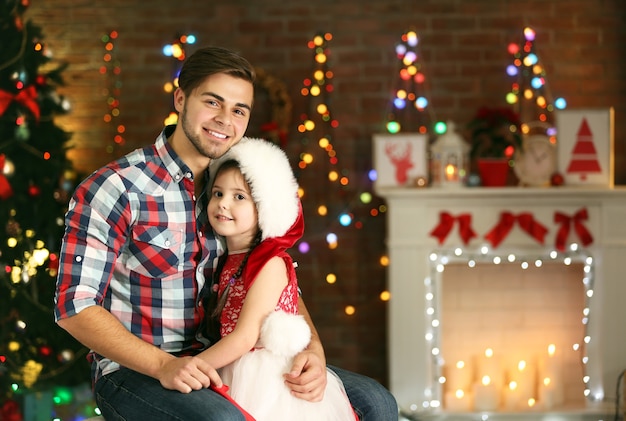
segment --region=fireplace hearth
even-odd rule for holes
[[[615,406],[615,382],[626,367],[626,337],[623,333],[623,322],[626,318],[626,284],[623,266],[626,255],[626,188],[470,188],[450,189],[393,187],[377,189],[377,193],[387,201],[387,239],[390,261],[388,279],[390,292],[389,323],[390,388],[404,413],[419,419],[484,419],[486,413],[489,419],[578,420],[597,419],[598,414],[611,414]],[[531,290],[544,283],[535,278],[545,272],[550,279],[570,273],[570,278],[555,288],[568,295],[563,304],[572,317],[563,323],[573,329],[560,335],[566,329],[550,323],[551,334],[530,335],[524,342],[536,341],[538,348],[528,359],[537,374],[534,378],[534,400],[515,407],[505,405],[505,391],[499,389],[497,406],[486,398],[480,402],[477,382],[483,378],[476,362],[481,349],[491,348],[501,360],[522,359],[508,350],[499,354],[508,339],[502,335],[480,341],[465,338],[466,351],[459,349],[459,344],[443,334],[456,328],[450,326],[452,320],[462,318],[464,314],[447,316],[441,312],[451,305],[442,286],[447,282],[453,285],[453,276],[475,281],[477,265],[511,280],[517,276],[503,272],[512,268],[523,271],[525,279],[536,283]],[[545,377],[541,372],[549,346],[555,346],[559,354],[569,356],[563,363],[568,371],[577,370],[573,386],[571,377],[561,381],[561,391],[570,397],[557,400],[540,399],[540,383]],[[464,404],[451,400],[453,363],[464,359],[474,366],[473,387],[465,387],[471,402]],[[468,287],[453,299],[475,303],[475,289]],[[499,387],[504,387],[511,370],[500,368]],[[500,291],[500,297],[514,304],[515,293]],[[562,288],[572,282],[576,284],[573,290],[566,292]],[[501,324],[514,323],[501,321],[502,315],[495,315]],[[520,279],[509,283],[520,287]],[[531,293],[520,290],[520,298]],[[454,344],[446,350],[446,342]]]

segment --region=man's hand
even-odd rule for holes
[[[304,350],[295,357],[290,372],[284,375],[285,383],[290,390],[293,396],[312,402],[319,402],[323,398],[327,382],[327,373],[325,364],[314,351]]]
[[[162,386],[167,389],[176,390],[182,393],[189,393],[194,390],[198,390],[203,388],[207,388],[212,384],[219,389],[223,384],[218,372],[209,364],[205,361],[197,357],[182,357],[178,358],[174,357],[163,366],[159,372],[158,378]]]

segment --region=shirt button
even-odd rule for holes
[[[198,235],[199,237],[203,237],[203,233],[200,231],[199,230]]]
[[[176,174],[174,177],[176,181],[180,180],[181,176],[180,174]]]
[[[189,172],[185,174],[185,177],[189,179],[193,178],[192,177],[192,173],[190,172]]]
[[[76,256],[75,259],[76,262],[81,262],[82,260],[82,256]]]
[[[165,246],[168,247],[170,246],[170,241],[168,240],[165,241]]]

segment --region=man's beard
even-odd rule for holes
[[[218,147],[212,147],[212,144],[206,144],[202,142],[199,135],[194,134],[190,125],[186,117],[186,104],[179,116],[182,128],[185,135],[198,152],[203,156],[212,159],[216,159],[222,156],[228,149],[227,147],[222,150]]]

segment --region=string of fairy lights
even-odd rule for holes
[[[554,119],[554,111],[566,108],[567,102],[563,97],[553,98],[548,85],[545,67],[537,54],[535,45],[536,33],[532,28],[527,27],[523,29],[523,39],[520,43],[512,42],[508,45],[508,51],[512,58],[512,62],[506,68],[507,75],[513,79],[510,90],[506,95],[506,102],[511,105],[520,116],[522,123],[521,129],[524,134],[528,134],[534,131],[538,131],[549,136],[552,143],[556,143],[556,131]]]
[[[434,109],[430,103],[429,80],[426,75],[420,47],[420,39],[416,31],[410,30],[404,33],[395,47],[395,54],[398,61],[398,69],[394,73],[392,98],[388,105],[385,128],[390,134],[412,131],[424,134],[435,132],[440,135],[446,131],[445,123],[437,121]]]
[[[173,42],[164,46],[161,52],[167,57],[171,57],[173,60],[173,66],[170,79],[164,84],[163,89],[170,99],[171,96],[178,87],[178,79],[182,64],[182,62],[186,59],[187,55],[186,49],[188,45],[193,45],[196,41],[196,36],[192,34],[183,34],[175,37]],[[176,124],[178,121],[178,113],[173,109],[171,109],[168,115],[164,120],[164,125]]]
[[[334,75],[329,65],[330,48],[329,44],[333,37],[330,32],[316,34],[306,45],[313,52],[314,66],[310,77],[304,78],[300,94],[309,99],[311,113],[302,113],[297,129],[302,136],[302,143],[306,148],[299,156],[298,167],[302,172],[312,167],[317,172],[324,163],[317,164],[316,153],[308,149],[308,145],[316,143],[325,156],[328,170],[326,176],[327,180],[347,196],[342,208],[334,211],[323,203],[317,204],[316,209],[317,215],[330,221],[324,233],[314,233],[305,237],[298,245],[298,251],[303,254],[309,253],[311,249],[311,242],[323,234],[328,249],[333,250],[337,249],[340,243],[339,230],[345,228],[363,229],[365,219],[357,217],[356,210],[358,206],[368,207],[367,217],[376,217],[387,212],[384,204],[376,202],[369,189],[375,177],[375,171],[369,171],[361,185],[357,185],[359,176],[352,177],[349,171],[341,167],[338,153],[333,144],[333,132],[339,125],[339,121],[332,116],[328,97],[334,91],[333,80]],[[339,282],[337,275],[331,271],[325,275],[325,280],[329,285]],[[355,314],[357,308],[353,305],[345,305],[344,313],[350,316]],[[383,301],[388,301],[390,297],[389,291],[381,291],[379,298]],[[380,257],[379,264],[386,267],[389,262],[385,255]],[[304,201],[308,198],[305,189],[301,186],[299,194]]]
[[[100,74],[108,76],[106,88],[103,90],[103,94],[106,98],[108,109],[103,118],[106,123],[114,126],[113,144],[107,145],[107,153],[115,153],[118,146],[123,146],[125,142],[123,135],[125,131],[125,125],[116,123],[120,117],[120,94],[122,86],[121,77],[121,65],[116,53],[115,44],[118,37],[118,31],[112,30],[107,34],[103,35],[101,39],[104,45],[103,64],[100,68]]]

